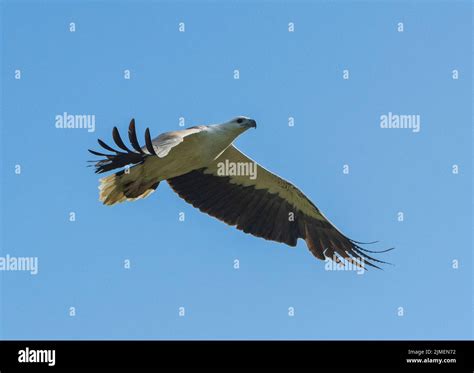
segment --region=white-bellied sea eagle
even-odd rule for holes
[[[166,180],[174,191],[187,202],[202,211],[240,230],[258,237],[295,246],[299,238],[304,239],[311,253],[317,258],[323,260],[328,258],[339,263],[351,263],[364,268],[365,264],[379,268],[373,262],[386,263],[367,255],[374,252],[363,248],[360,243],[349,238],[340,232],[296,186],[257,164],[233,145],[233,140],[250,128],[256,128],[256,121],[246,117],[238,117],[224,124],[195,126],[182,130],[164,133],[151,140],[149,128],[145,132],[145,146],[140,146],[137,139],[134,120],[129,124],[128,135],[132,149],[125,145],[116,127],[112,128],[113,139],[120,150],[114,149],[99,139],[98,143],[112,154],[89,150],[92,154],[106,158],[95,163],[96,174],[118,169],[122,170],[100,180],[100,199],[106,206],[146,197],[156,189],[161,181]],[[256,172],[252,176],[236,172],[236,166],[253,165]],[[227,164],[227,172],[221,168]]]

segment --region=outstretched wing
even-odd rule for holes
[[[114,169],[121,168],[127,165],[143,163],[146,157],[155,156],[162,158],[166,156],[172,148],[183,142],[185,137],[203,130],[206,126],[198,126],[179,131],[167,132],[160,135],[152,140],[148,127],[145,131],[145,146],[140,146],[137,138],[134,119],[132,119],[129,126],[128,133],[129,140],[133,150],[126,146],[121,137],[117,128],[114,127],[112,133],[114,141],[121,150],[117,150],[111,147],[98,138],[98,142],[100,146],[115,154],[107,154],[88,149],[94,155],[106,157],[107,158],[96,162],[96,173],[103,173]]]
[[[309,249],[315,257],[322,260],[329,258],[338,262],[351,262],[362,267],[366,264],[379,268],[371,262],[386,263],[366,255],[369,251],[359,246],[357,242],[348,238],[339,231],[299,189],[292,184],[262,167],[231,145],[214,163],[207,167],[167,180],[171,187],[182,198],[202,211],[227,223],[245,232],[265,239],[284,243],[291,246],[296,246],[298,238],[304,239]],[[230,165],[255,164],[257,172],[256,177],[252,178],[247,175],[223,176],[219,169],[226,163]]]

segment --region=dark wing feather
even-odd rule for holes
[[[324,260],[328,258],[337,262],[349,262],[362,267],[366,265],[378,268],[373,262],[385,263],[366,254],[365,250],[354,241],[346,237],[328,220],[320,212],[317,208],[304,194],[291,184],[262,168],[258,169],[261,178],[251,182],[236,177],[218,176],[215,171],[215,167],[211,166],[167,180],[171,187],[178,195],[198,209],[229,224],[246,233],[269,240],[284,243],[290,246],[296,246],[298,238],[304,239],[311,253],[319,259]],[[230,161],[244,161],[242,153],[236,154],[237,149],[231,145],[231,149],[225,151],[216,162],[226,159]],[[275,182],[271,182],[271,178],[275,178]]]
[[[156,153],[153,147],[150,134],[149,128],[147,128],[145,132],[145,139],[146,147],[149,153],[153,155],[156,155]]]
[[[88,150],[89,152],[95,155],[99,156],[103,156],[107,157],[110,155],[103,153],[102,153],[89,149]],[[88,161],[91,162],[96,162],[94,161]]]
[[[129,126],[128,133],[129,139],[132,146],[138,153],[143,154],[145,154],[144,153],[141,147],[138,142],[136,134],[135,124],[135,120],[133,119],[132,119]]]
[[[114,127],[112,132],[113,138],[118,147],[125,151],[129,153],[132,152],[124,143],[121,138],[118,130],[117,127]]]
[[[98,141],[99,145],[103,147],[105,149],[119,154],[124,152],[121,152],[114,149],[108,145],[100,139],[96,140]]]
[[[129,128],[129,136],[132,145],[136,152],[129,149],[122,140],[118,130],[116,127],[113,128],[112,135],[115,142],[119,148],[125,151],[124,152],[114,149],[98,138],[98,143],[104,148],[116,154],[106,154],[89,149],[89,152],[98,156],[106,157],[106,159],[97,161],[95,165],[95,173],[102,173],[119,168],[121,168],[131,164],[141,164],[149,154],[144,153],[138,143],[136,136],[134,119],[132,119]],[[147,130],[148,138],[150,136],[148,128]]]

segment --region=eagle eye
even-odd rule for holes
[[[240,124],[244,121],[242,120],[244,119],[240,118],[238,120],[237,118],[237,123]]]

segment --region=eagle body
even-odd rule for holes
[[[210,126],[196,126],[180,131],[166,132],[150,141],[156,156],[144,157],[141,163],[128,168],[124,171],[101,179],[100,192],[100,199],[104,204],[111,205],[121,202],[134,200],[145,197],[155,190],[160,182],[182,175],[194,170],[203,168],[212,163],[245,129],[240,126],[208,125]],[[147,150],[146,146],[141,148],[142,152]]]
[[[180,197],[200,210],[246,233],[295,247],[299,238],[304,239],[308,248],[315,257],[322,260],[329,259],[341,264],[350,263],[359,267],[372,266],[378,268],[373,262],[386,263],[367,255],[373,252],[363,248],[340,232],[302,191],[291,183],[266,169],[247,156],[233,145],[235,139],[250,128],[256,128],[256,123],[252,118],[238,117],[228,122],[215,125],[189,127],[183,130],[163,133],[152,140],[148,128],[145,132],[145,146],[140,146],[137,139],[134,119],[130,123],[128,135],[132,149],[124,143],[117,129],[113,129],[113,139],[120,150],[116,150],[99,139],[98,143],[112,154],[88,150],[93,154],[106,158],[95,162],[96,174],[119,169],[119,171],[101,179],[99,199],[106,205],[145,198],[156,189],[161,181],[166,181]],[[243,164],[254,163],[256,167],[256,176],[237,174],[222,175],[220,164]]]

